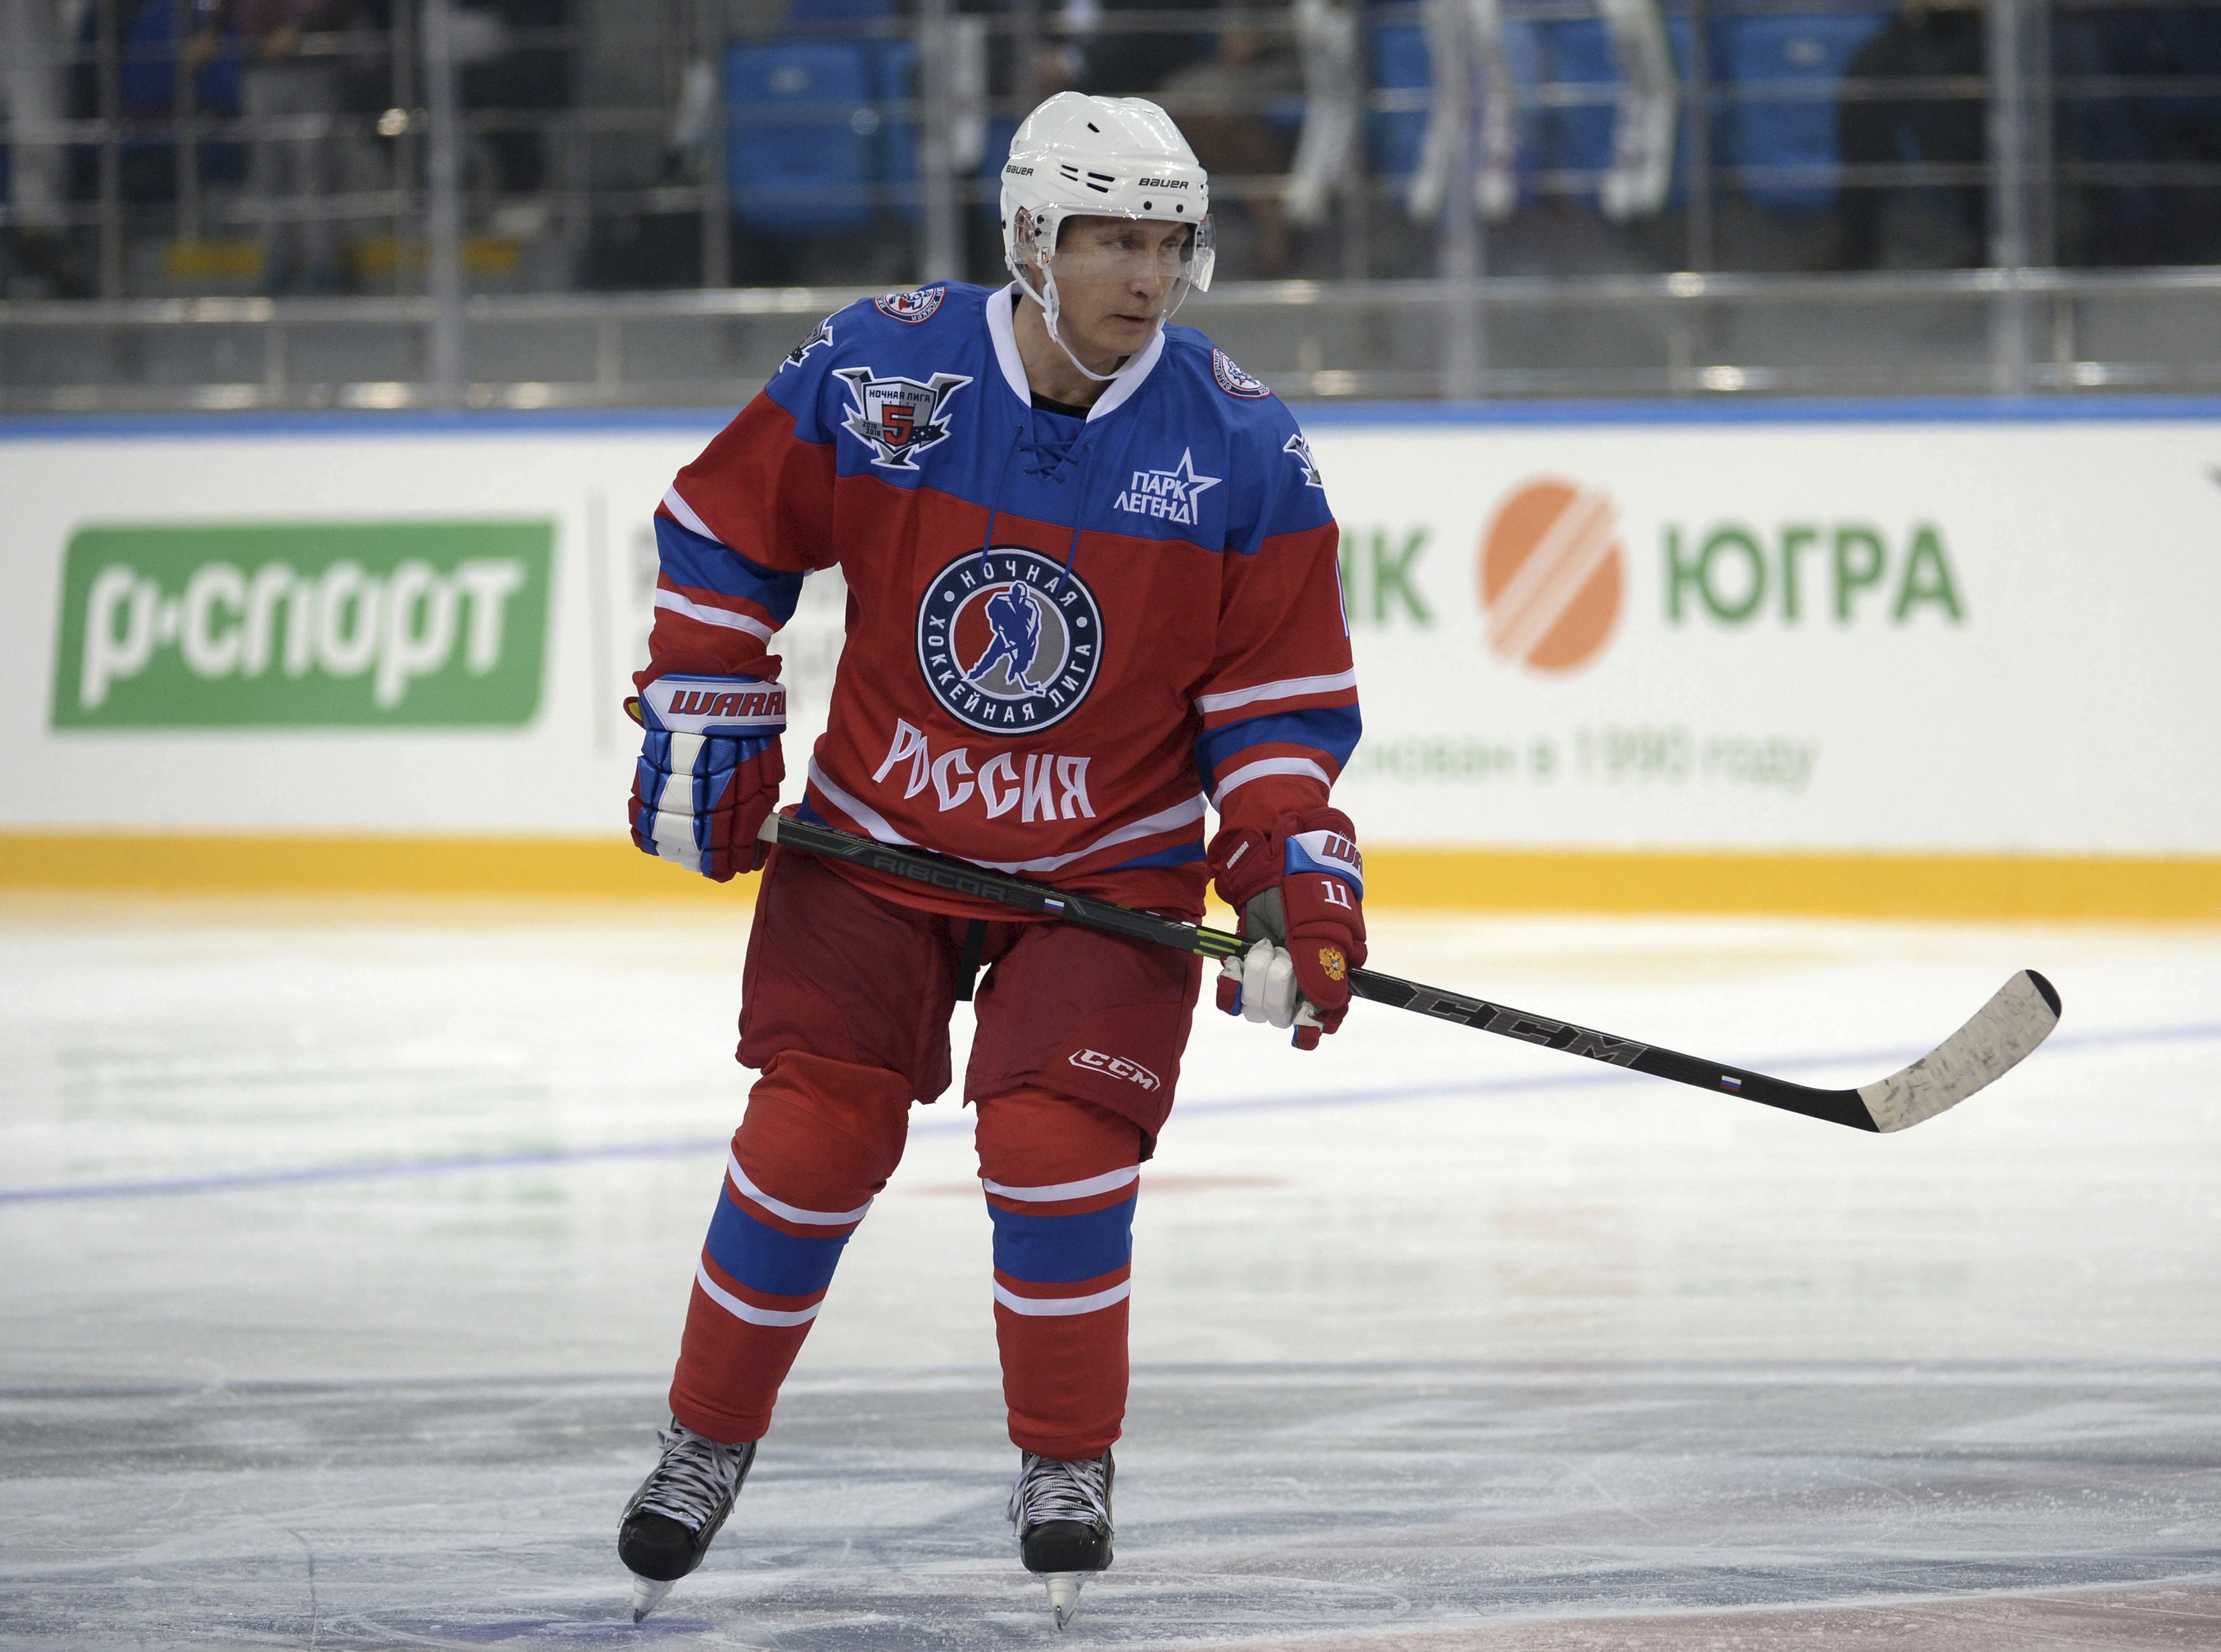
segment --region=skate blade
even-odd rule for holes
[[[1084,1574],[1077,1573],[1043,1574],[1051,1609],[1059,1631],[1066,1629],[1077,1614],[1079,1600]]]
[[[674,1586],[675,1580],[658,1581],[641,1577],[635,1574],[632,1600],[634,1624],[640,1624],[666,1597]]]

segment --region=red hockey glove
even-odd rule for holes
[[[785,771],[779,737],[785,725],[785,690],[775,682],[780,661],[770,657],[752,663],[760,676],[692,675],[664,667],[641,675],[639,696],[627,700],[626,708],[647,731],[629,806],[633,839],[643,852],[675,861],[719,882],[760,867],[765,851],[756,835],[776,803]]]
[[[1280,1026],[1294,1026],[1293,1044],[1307,1050],[1339,1026],[1349,1003],[1348,972],[1366,961],[1362,865],[1349,820],[1337,809],[1321,807],[1281,816],[1268,833],[1252,826],[1221,831],[1208,856],[1219,895],[1241,914],[1241,935],[1256,943],[1239,958],[1223,960],[1217,992],[1220,1009]]]

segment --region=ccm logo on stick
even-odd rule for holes
[[[1147,1091],[1155,1091],[1161,1082],[1149,1069],[1125,1058],[1107,1055],[1092,1049],[1082,1049],[1068,1056],[1068,1063],[1084,1069],[1099,1072],[1136,1083]]]

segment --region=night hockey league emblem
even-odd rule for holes
[[[999,547],[952,561],[928,586],[918,609],[917,643],[920,667],[933,696],[955,720],[977,731],[995,733],[1041,731],[1065,719],[1085,700],[1098,673],[1101,656],[1101,611],[1091,589],[1054,558],[1017,547]]]
[[[830,346],[834,340],[829,317],[820,321],[813,331],[788,352],[779,371],[783,372],[787,366],[801,366],[814,349],[823,346]]]
[[[1272,394],[1269,389],[1261,380],[1242,370],[1222,350],[1214,347],[1212,357],[1213,373],[1221,388],[1229,395],[1242,399],[1261,399]]]
[[[1283,446],[1283,452],[1292,456],[1303,469],[1304,483],[1308,486],[1323,489],[1324,485],[1317,464],[1305,437],[1299,433],[1289,438]]]
[[[905,377],[878,377],[869,367],[839,370],[835,375],[849,385],[853,409],[842,427],[873,449],[873,464],[893,470],[916,471],[915,456],[948,438],[949,423],[940,415],[953,393],[972,382],[970,377],[936,372],[925,384]]]
[[[929,319],[939,309],[946,296],[946,288],[935,286],[879,296],[873,300],[874,306],[883,314],[893,319],[914,325],[920,324]]]

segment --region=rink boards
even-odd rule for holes
[[[1529,410],[1303,408],[1309,462],[1343,525],[1343,589],[1364,698],[1366,739],[1337,792],[1367,837],[1380,897],[1430,905],[2221,917],[2221,781],[2210,761],[2221,666],[2204,633],[2221,604],[2221,405],[2099,402],[2009,414],[1991,406]],[[618,704],[644,651],[655,565],[648,517],[671,476],[716,430],[716,414],[47,422],[0,427],[0,546],[12,599],[0,615],[2,878],[10,882],[676,892],[680,880],[617,842],[634,741]],[[817,576],[780,643],[798,726],[820,724],[841,635],[843,590]]]

